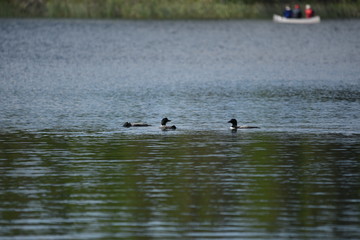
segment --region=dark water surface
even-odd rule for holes
[[[0,239],[332,239],[360,239],[360,20],[325,21],[317,25],[289,25],[275,24],[270,21],[135,21],[9,20],[1,19],[0,27]],[[236,117],[241,124],[255,125],[261,128],[231,132],[227,121]],[[175,131],[164,132],[159,129],[160,119],[167,116],[179,128]],[[122,128],[124,121],[142,121],[154,126],[143,128]]]

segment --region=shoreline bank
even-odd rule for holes
[[[266,19],[272,18],[272,14],[281,14],[284,4],[276,3],[271,4],[264,2],[251,1],[221,0],[180,0],[176,1],[166,0],[105,0],[101,1],[81,0],[69,0],[65,1],[51,0],[9,0],[0,2],[0,18],[68,18],[101,19],[153,19],[157,20],[164,19]],[[317,14],[324,19],[355,18],[360,18],[360,1],[348,1],[334,1],[323,3],[307,1],[311,3]],[[304,10],[305,3],[299,2]]]

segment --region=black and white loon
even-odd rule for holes
[[[123,125],[123,127],[144,127],[151,126],[151,125],[144,123],[135,123],[125,122]]]
[[[254,128],[258,128],[260,127],[252,126],[245,126],[247,125],[242,126],[238,126],[237,124],[237,120],[236,119],[232,119],[229,121],[227,122],[232,124],[233,125],[229,128],[233,130],[240,129],[247,129]]]
[[[176,126],[174,125],[170,126],[166,126],[167,121],[168,122],[170,122],[172,121],[167,118],[163,118],[161,121],[161,124],[160,129],[165,130],[175,130],[176,128]]]

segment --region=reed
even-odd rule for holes
[[[271,18],[272,14],[277,13],[281,13],[284,1],[268,0],[270,1],[260,0],[256,1],[248,0],[2,0],[0,3],[0,17],[35,17],[58,18],[111,18],[134,19],[260,19]],[[315,10],[322,18],[360,18],[360,0],[344,0],[322,1],[305,1],[299,0],[298,2],[303,5],[308,2],[312,3]]]

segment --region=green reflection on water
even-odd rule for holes
[[[0,191],[1,225],[6,227],[0,231],[1,236],[38,236],[59,234],[64,235],[80,234],[80,238],[85,238],[90,233],[97,233],[99,238],[124,237],[132,239],[158,237],[170,237],[193,238],[197,236],[218,236],[215,234],[228,233],[222,237],[246,237],[283,236],[295,236],[319,238],[325,236],[331,238],[358,236],[359,232],[356,227],[360,224],[360,188],[359,136],[325,135],[311,135],[250,132],[241,133],[167,134],[136,136],[117,134],[101,134],[77,135],[73,133],[2,133],[0,139]]]

